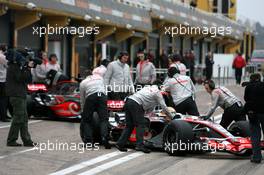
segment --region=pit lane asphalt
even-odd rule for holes
[[[142,174],[147,175],[157,174],[160,175],[171,174],[194,175],[198,174],[213,175],[235,175],[239,174],[262,175],[264,171],[264,167],[263,163],[258,165],[249,162],[249,157],[238,157],[227,153],[189,154],[184,157],[175,157],[169,156],[165,153],[161,152],[153,152],[150,154],[144,154],[131,150],[126,153],[122,153],[114,148],[110,150],[106,150],[102,147],[98,150],[86,151],[83,153],[77,153],[80,151],[57,151],[47,150],[40,153],[40,150],[34,150],[33,148],[21,147],[6,147],[6,139],[9,128],[9,123],[1,123],[0,124],[0,175],[25,175],[36,174],[40,175],[45,174],[85,174],[124,175],[138,175]],[[49,142],[58,143],[67,143],[71,144],[82,143],[79,134],[79,122],[40,120],[30,120],[29,129],[32,137],[35,142],[45,143]],[[201,114],[207,111],[210,103],[210,96],[200,87],[197,96],[197,102],[199,110]],[[233,92],[242,99],[244,88],[237,86],[227,86]],[[222,110],[218,109],[215,115],[221,114]]]

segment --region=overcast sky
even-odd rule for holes
[[[238,17],[243,16],[241,17],[246,17],[253,20],[257,22],[257,21],[264,25],[264,0],[237,0],[238,3],[237,8],[237,13]]]

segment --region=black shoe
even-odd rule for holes
[[[143,146],[139,146],[141,147],[135,147],[136,152],[137,151],[141,151],[145,153],[150,153],[151,151],[151,150]]]
[[[30,142],[28,143],[24,143],[23,146],[26,147],[34,147],[38,145],[38,143]]]
[[[105,149],[111,149],[111,145],[108,140],[107,138],[106,140],[104,136],[102,139],[102,145],[104,145]]]
[[[16,142],[14,143],[7,143],[7,146],[14,147],[21,147],[23,145],[21,144]]]
[[[258,164],[261,163],[261,159],[252,159],[250,160],[253,164],[254,163]]]
[[[115,144],[115,146],[119,151],[123,152],[127,152],[128,150],[128,149],[122,146],[120,146],[117,144]]]
[[[111,144],[108,142],[104,143],[103,144],[106,150],[107,149],[111,149]]]

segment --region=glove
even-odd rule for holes
[[[205,115],[199,117],[204,120],[207,120],[211,117],[209,116],[203,116]]]

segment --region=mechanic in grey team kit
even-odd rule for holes
[[[170,67],[168,71],[168,76],[169,78],[164,82],[163,87],[164,91],[170,92],[175,106],[175,110],[179,113],[186,114],[186,113],[190,115],[199,116],[199,114],[195,100],[194,101],[195,95],[195,88],[193,83],[189,76],[181,75],[179,69],[175,67]]]
[[[206,114],[204,115],[204,119],[206,119],[210,118],[215,111],[218,106],[219,106],[224,109],[224,111],[220,124],[221,125],[225,128],[226,128],[230,125],[232,121],[241,121],[246,120],[246,117],[244,113],[242,101],[236,97],[231,91],[224,87],[216,87],[214,81],[210,80],[206,80],[204,83],[204,87],[206,91],[210,94],[211,94],[212,104],[210,108]]]
[[[152,111],[153,111],[156,106],[160,105],[167,115],[171,118],[173,118],[172,114],[169,111],[166,105],[162,95],[162,91],[160,90],[159,89],[157,85],[153,85],[151,86],[145,86],[144,88],[132,95],[127,98],[124,107],[125,112],[126,116],[126,127],[123,131],[116,145],[117,148],[121,151],[126,152],[128,148],[125,148],[125,145],[133,130],[135,126],[136,128],[136,139],[137,141],[135,150],[144,152],[145,153],[150,153],[150,150],[145,147],[143,142],[144,130],[144,121],[145,123],[144,116],[145,112]]]
[[[85,144],[94,144],[93,135],[93,126],[92,128],[93,116],[94,112],[97,112],[99,116],[100,122],[100,124],[101,140],[106,149],[110,149],[112,147],[111,146],[108,141],[109,138],[108,133],[108,120],[107,101],[107,97],[105,94],[105,90],[104,83],[103,79],[104,71],[100,71],[95,69],[92,75],[91,74],[88,76],[81,82],[80,87],[80,100],[82,112],[82,116],[80,128],[81,136]]]

